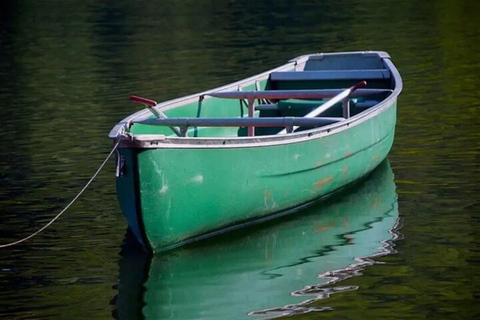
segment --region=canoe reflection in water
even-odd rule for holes
[[[384,161],[370,176],[341,193],[285,218],[202,241],[162,254],[152,256],[143,252],[140,245],[136,245],[134,237],[128,234],[122,249],[120,264],[120,276],[114,316],[123,319],[210,319],[267,318],[316,311],[331,310],[327,307],[312,307],[311,303],[341,291],[356,290],[351,286],[342,286],[337,282],[359,273],[363,267],[374,263],[371,257],[393,253],[392,241],[397,237],[399,217],[393,174],[388,162]]]

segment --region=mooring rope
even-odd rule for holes
[[[45,225],[41,228],[35,232],[26,237],[11,243],[0,245],[0,248],[10,247],[21,243],[35,236],[43,231],[47,228],[54,222],[78,199],[94,180],[103,168],[117,148],[120,142],[118,140],[109,154],[94,174],[87,183],[81,190],[65,208]]]

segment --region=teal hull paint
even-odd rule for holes
[[[252,220],[284,210],[326,195],[364,176],[376,167],[387,155],[393,142],[396,113],[396,103],[377,116],[336,134],[304,142],[252,148],[212,149],[194,149],[187,152],[183,149],[147,149],[140,152],[138,156],[140,199],[146,235],[154,250],[158,251],[196,236],[226,227],[247,220]]]
[[[247,231],[239,231],[219,237],[219,241],[204,241],[186,246],[174,252],[140,257],[137,250],[122,253],[120,264],[120,279],[117,306],[120,318],[137,319],[246,319],[250,313],[259,318],[270,318],[284,314],[308,312],[310,306],[304,302],[322,299],[322,294],[333,294],[340,291],[356,289],[341,284],[324,287],[332,279],[340,280],[356,273],[362,266],[370,264],[365,258],[380,254],[387,254],[392,250],[389,241],[395,237],[392,231],[398,223],[398,209],[392,170],[386,160],[364,181],[353,185],[349,193],[322,202],[300,212],[298,216],[277,220],[264,227],[257,227]],[[147,279],[142,278],[143,272],[131,272],[147,267]]]

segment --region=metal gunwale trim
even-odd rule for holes
[[[129,137],[124,137],[119,135],[119,131],[123,124],[141,115],[147,114],[148,110],[142,110],[126,118],[114,127],[110,133],[110,138],[116,138],[121,140],[120,148],[182,148],[186,149],[195,148],[240,148],[281,145],[312,140],[335,134],[347,129],[352,125],[357,125],[364,122],[386,110],[394,104],[403,87],[403,83],[398,71],[391,61],[389,56],[384,52],[368,51],[366,52],[357,52],[322,54],[314,54],[301,56],[292,60],[287,64],[252,77],[218,88],[206,91],[202,93],[176,99],[157,105],[157,107],[168,106],[167,110],[172,108],[180,104],[184,104],[189,100],[196,101],[198,97],[209,92],[219,91],[238,86],[240,84],[248,84],[257,80],[267,78],[271,72],[289,68],[295,65],[301,60],[305,60],[313,56],[352,54],[377,54],[387,66],[392,73],[395,86],[393,92],[385,99],[369,109],[341,122],[313,129],[281,136],[270,135],[266,136],[242,137],[216,137],[210,138],[168,137],[164,135],[145,135]]]

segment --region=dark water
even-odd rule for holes
[[[396,139],[388,161],[366,181],[295,218],[286,218],[267,225],[210,240],[152,258],[141,253],[128,233],[115,197],[113,163],[100,176],[82,198],[46,232],[24,244],[0,251],[0,319],[67,318],[176,318],[262,318],[284,315],[296,318],[445,318],[474,319],[480,317],[480,186],[480,110],[480,1],[218,1],[3,1],[0,5],[0,243],[6,243],[27,235],[60,211],[87,181],[112,147],[106,136],[115,123],[136,108],[125,100],[132,93],[163,100],[199,91],[256,74],[304,53],[358,50],[384,50],[390,53],[404,80],[404,92],[400,95]]]

